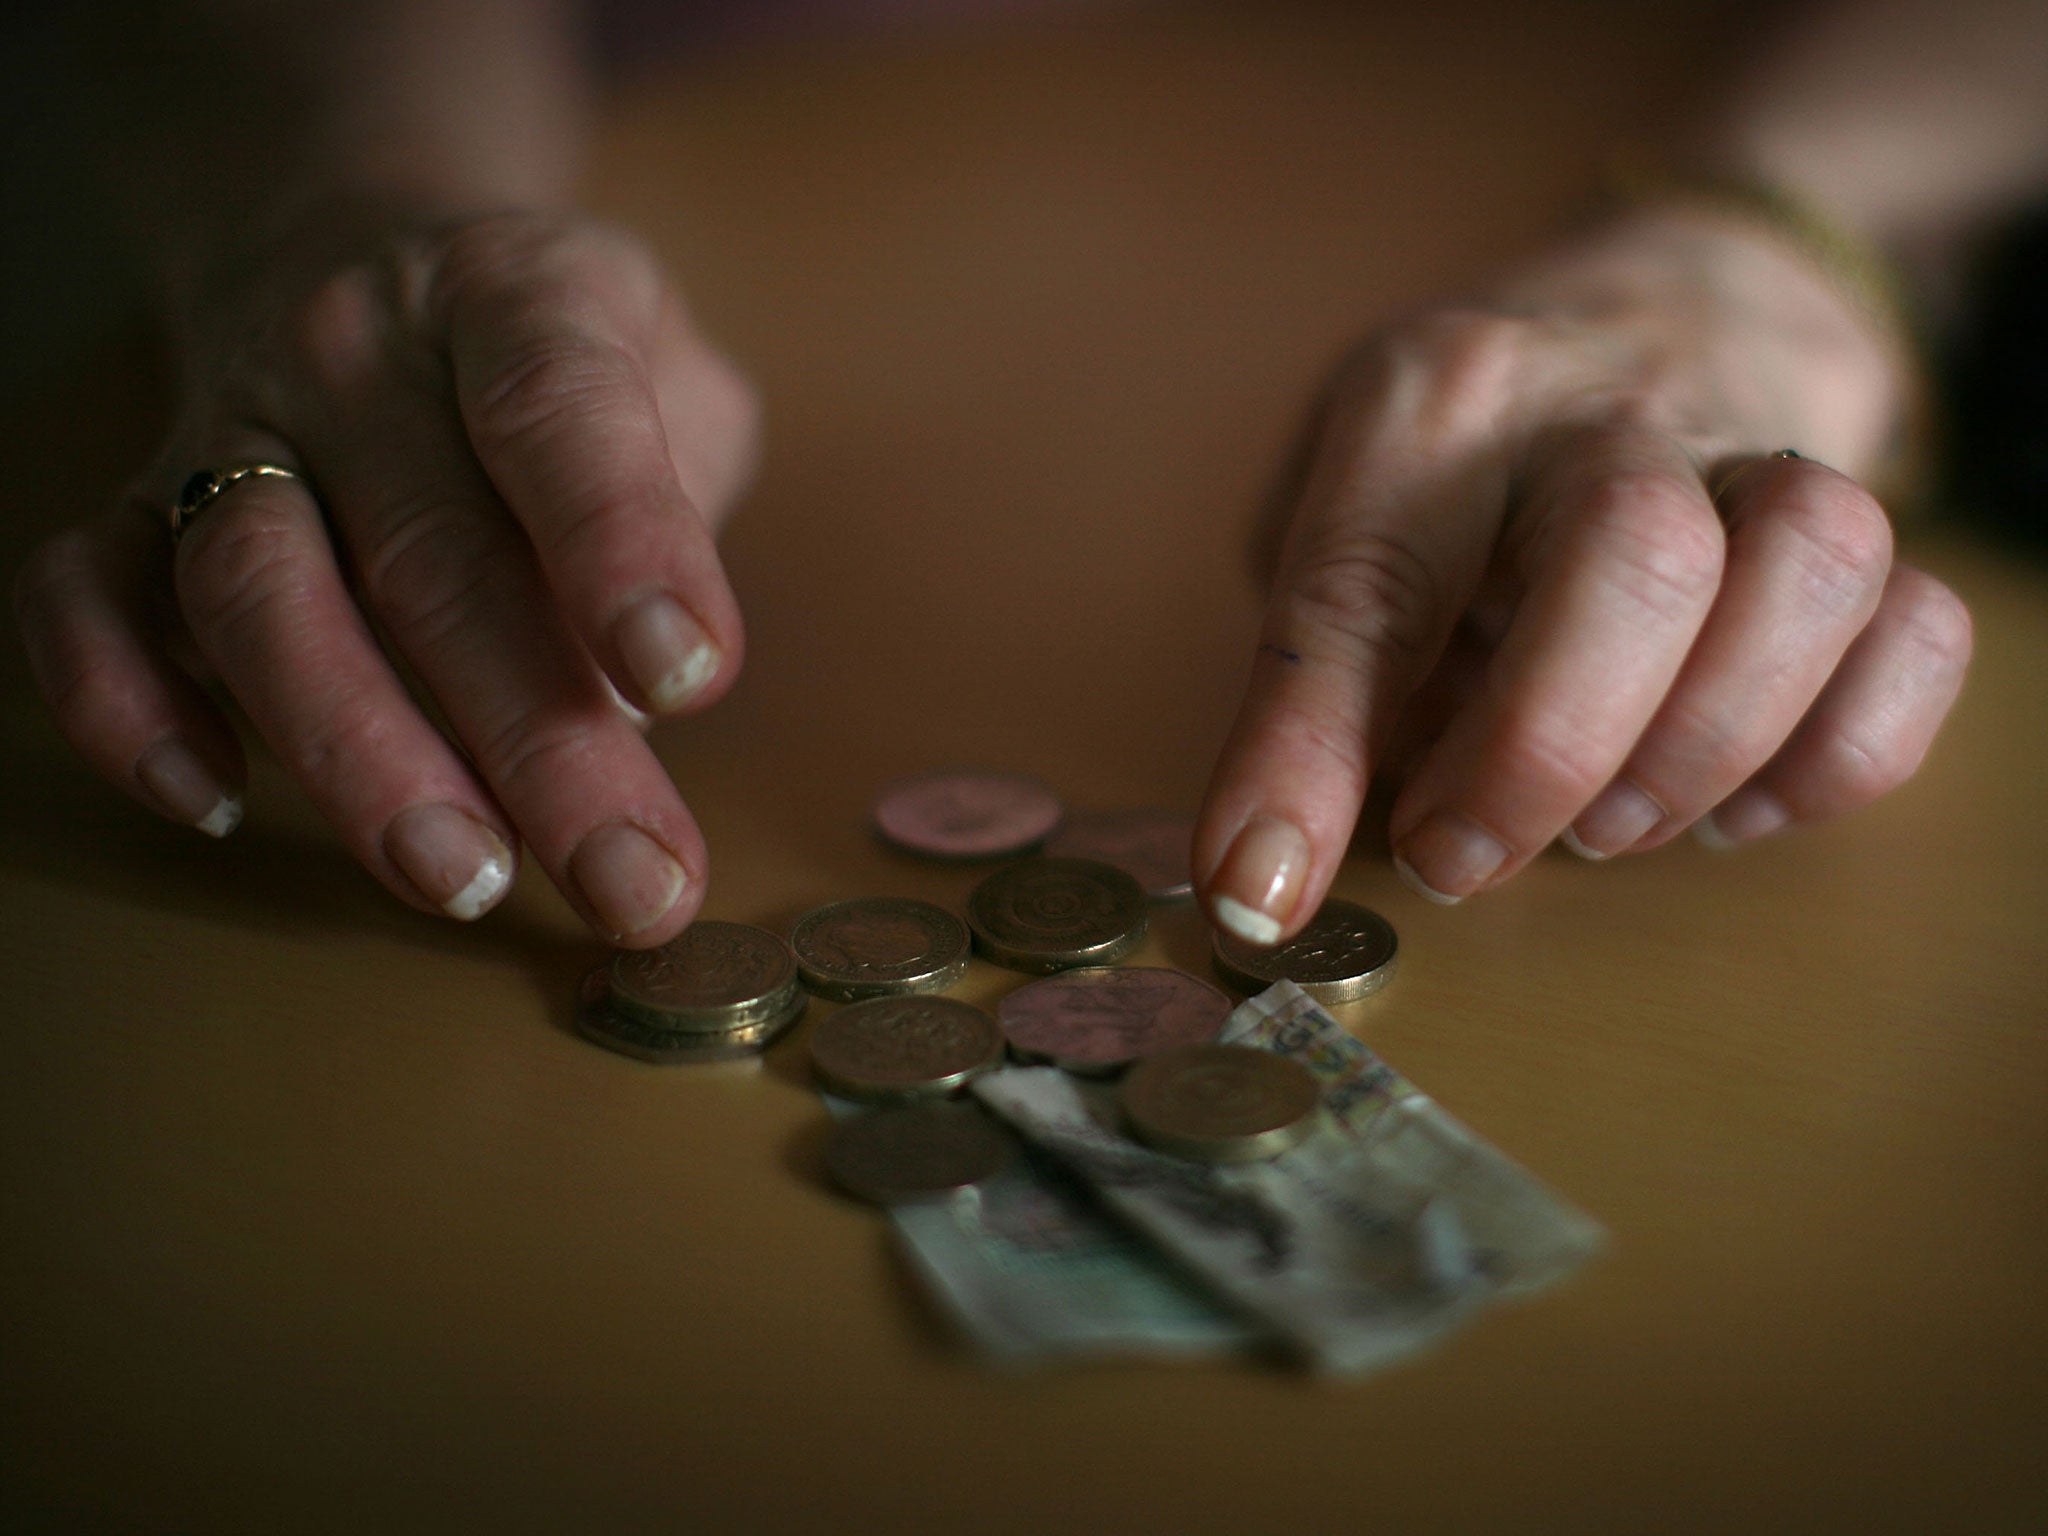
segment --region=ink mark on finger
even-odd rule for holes
[[[1261,645],[1259,649],[1263,652],[1274,654],[1286,662],[1297,665],[1302,659],[1300,653],[1286,649],[1274,644],[1267,643]]]

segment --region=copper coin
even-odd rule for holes
[[[670,1028],[616,1008],[607,968],[599,968],[587,974],[579,991],[575,1022],[578,1033],[594,1043],[624,1055],[659,1064],[707,1063],[757,1056],[801,1017],[810,998],[801,988],[794,988],[781,1010],[723,1028]]]
[[[613,1009],[661,1029],[730,1029],[785,1012],[793,990],[799,990],[794,955],[778,935],[750,925],[701,919],[665,944],[650,950],[617,952],[610,965],[610,996]]]
[[[965,1104],[938,1103],[884,1108],[848,1118],[837,1125],[824,1155],[831,1179],[853,1195],[880,1205],[940,1198],[990,1177],[1009,1163],[1015,1142],[979,1108]]]
[[[1045,850],[1050,856],[1086,858],[1113,865],[1131,874],[1153,901],[1178,900],[1193,896],[1190,850],[1194,826],[1193,816],[1158,808],[1071,814]]]
[[[1091,860],[1040,858],[1013,864],[986,877],[970,895],[966,912],[977,950],[996,964],[1031,973],[1044,974],[1077,966],[1107,964],[1130,952],[1143,939],[1147,924],[1147,899],[1135,879],[1120,869]]]
[[[819,995],[842,1002],[899,993],[943,991],[966,972],[971,950],[969,933],[960,918],[931,903],[908,898],[878,897],[846,900],[815,909],[797,921],[790,941],[804,985]]]
[[[1278,946],[1260,947],[1229,934],[1217,933],[1214,942],[1214,963],[1223,980],[1248,992],[1258,992],[1283,979],[1293,981],[1312,997],[1325,1004],[1344,1003],[1366,996],[1386,984],[1394,972],[1399,945],[1393,927],[1378,913],[1352,902],[1331,897],[1295,937]]]
[[[846,1098],[865,1100],[944,1095],[1001,1062],[1004,1039],[994,1020],[982,1010],[950,998],[922,996],[887,996],[851,1004],[822,1021],[811,1034],[810,1046],[815,1074],[822,1088]]]
[[[1076,969],[1030,983],[1005,996],[998,1005],[998,1018],[1012,1048],[1023,1058],[1045,1060],[1078,1073],[1105,1073],[1177,1045],[1213,1041],[1233,1008],[1232,1000],[1213,986],[1183,972],[1165,968],[1131,967]]]
[[[1128,1125],[1141,1141],[1169,1154],[1216,1163],[1244,1162],[1273,1157],[1303,1139],[1314,1127],[1321,1094],[1314,1074],[1293,1059],[1253,1047],[1222,1044],[1182,1046],[1139,1062],[1123,1080],[1120,1099]]]
[[[1040,780],[1024,774],[982,770],[944,770],[897,779],[882,789],[873,809],[875,824],[885,839],[909,851],[945,859],[977,859],[1013,856],[1034,848],[1059,827],[1065,809],[1057,795]]]

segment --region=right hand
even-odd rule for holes
[[[67,739],[99,773],[155,811],[220,836],[238,820],[245,763],[226,715],[175,659],[195,648],[367,870],[413,907],[473,919],[504,895],[522,841],[598,934],[637,948],[673,937],[701,906],[708,864],[698,827],[616,695],[655,715],[695,711],[729,688],[741,660],[742,624],[713,537],[751,471],[758,419],[750,387],[699,334],[647,251],[618,231],[575,217],[514,213],[447,223],[383,220],[367,231],[312,228],[241,254],[183,314],[181,407],[161,456],[121,507],[45,542],[22,572],[16,604],[36,677]],[[221,493],[172,549],[164,514],[192,471],[254,461],[285,466],[303,479],[246,478]],[[446,723],[446,738],[406,689],[409,672]]]

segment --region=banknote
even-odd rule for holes
[[[1243,1353],[1261,1344],[1261,1332],[1231,1314],[1198,1286],[1169,1267],[1149,1245],[1100,1209],[1092,1197],[1042,1152],[1030,1147],[1007,1170],[941,1201],[894,1206],[888,1216],[904,1253],[932,1296],[983,1354],[1002,1363],[1022,1365],[1078,1356],[1196,1358]],[[858,1112],[861,1106],[827,1096],[827,1105],[838,1116]]]
[[[1298,988],[1283,982],[1234,1011],[1222,1038],[1287,1054],[1314,1072],[1325,1087],[1325,1122],[1314,1136],[1269,1162],[1220,1168],[1152,1152],[1119,1134],[1113,1091],[1048,1068],[1010,1067],[977,1080],[973,1092],[1222,1302],[1318,1369],[1347,1376],[1368,1372],[1415,1353],[1462,1324],[1497,1297],[1560,1279],[1600,1245],[1601,1230],[1393,1072]]]
[[[1226,1022],[1218,1039],[1275,1051],[1295,1058],[1322,1081],[1326,1132],[1291,1155],[1291,1168],[1302,1177],[1341,1176],[1371,1184],[1379,1198],[1394,1208],[1416,1210],[1436,1201],[1448,1204],[1471,1246],[1472,1260],[1493,1287],[1506,1296],[1532,1294],[1567,1276],[1604,1246],[1605,1229],[1453,1117],[1387,1064],[1291,982],[1281,982],[1238,1007]]]

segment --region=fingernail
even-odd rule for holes
[[[1507,860],[1509,850],[1470,819],[1449,811],[1434,814],[1403,839],[1393,861],[1398,875],[1418,894],[1440,904],[1450,905],[1477,891]]]
[[[1208,886],[1213,916],[1226,930],[1252,944],[1266,945],[1276,943],[1301,894],[1311,856],[1305,835],[1293,824],[1276,818],[1262,817],[1247,823],[1232,843]]]
[[[508,847],[491,829],[453,805],[435,803],[411,806],[392,819],[384,836],[384,850],[420,893],[458,921],[473,921],[496,904],[512,883],[513,859]]]
[[[1781,830],[1794,820],[1790,809],[1772,793],[1759,787],[1741,791],[1694,824],[1693,833],[1696,840],[1712,849],[1723,851]]]
[[[626,665],[647,701],[662,714],[680,709],[703,691],[719,670],[720,655],[688,612],[667,594],[658,594],[639,603],[616,622],[613,636]]]
[[[1666,811],[1653,798],[1626,780],[1617,780],[1608,786],[1560,837],[1565,846],[1584,859],[1599,861],[1628,849],[1666,818]]]
[[[570,860],[569,875],[598,919],[613,939],[625,939],[646,930],[666,916],[680,898],[686,885],[686,873],[671,854],[641,829],[623,821],[603,825],[587,835]]]
[[[241,822],[243,810],[242,798],[226,789],[192,749],[176,736],[165,736],[147,749],[134,766],[138,780],[171,816],[215,838],[223,838]]]

